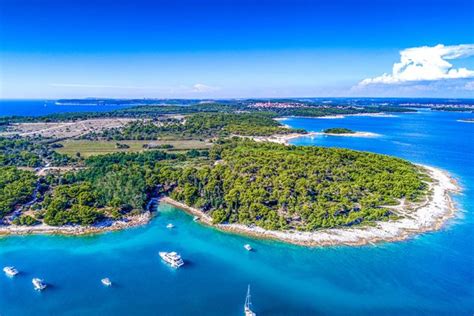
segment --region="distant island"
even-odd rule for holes
[[[323,133],[328,134],[354,134],[355,132],[355,131],[345,128],[330,128],[323,130]]]
[[[67,113],[36,117],[18,117],[4,122],[3,135],[0,139],[0,180],[4,190],[0,191],[0,234],[54,233],[69,234],[87,234],[146,224],[151,219],[158,201],[173,204],[200,217],[203,223],[225,230],[309,245],[340,244],[357,244],[381,240],[394,240],[421,231],[435,229],[452,210],[448,193],[457,190],[450,183],[449,176],[436,169],[418,166],[398,158],[344,149],[291,146],[286,143],[289,139],[311,134],[304,130],[290,128],[274,119],[290,113],[325,115],[344,112],[376,113],[380,108],[360,109],[349,107],[318,107],[297,101],[253,102],[246,104],[195,104],[184,106],[139,106],[128,109],[99,113]],[[323,131],[328,134],[347,135],[362,133],[343,128],[333,128]],[[443,199],[442,212],[426,212],[434,199]],[[386,229],[412,220],[411,230],[401,228],[388,235]],[[363,237],[367,229],[375,230],[371,238]]]

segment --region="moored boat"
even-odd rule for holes
[[[33,278],[32,281],[35,290],[40,291],[44,290],[47,286],[42,279],[37,278]]]
[[[247,251],[252,251],[253,249],[250,244],[245,244],[244,247]]]
[[[15,267],[11,266],[6,266],[8,267],[4,267],[3,270],[6,275],[10,277],[14,277],[15,276],[19,273],[18,271]]]
[[[102,280],[101,278],[101,283],[105,286],[110,287],[112,284],[111,280],[108,278],[103,278]]]
[[[184,262],[179,254],[175,252],[159,252],[159,254],[163,261],[164,261],[168,264],[174,268],[178,268],[185,264],[184,263]]]
[[[169,229],[171,229],[175,227],[172,223],[169,223],[166,227]]]

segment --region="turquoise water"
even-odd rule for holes
[[[12,280],[0,274],[0,315],[238,315],[242,315],[247,284],[251,283],[254,308],[259,315],[472,315],[474,311],[474,195],[474,124],[456,122],[461,118],[474,117],[466,113],[440,113],[424,111],[416,114],[403,114],[390,118],[350,117],[336,120],[292,118],[284,123],[316,132],[329,127],[343,127],[382,134],[379,138],[359,138],[323,136],[293,140],[295,144],[345,147],[394,155],[448,170],[457,178],[465,190],[454,198],[461,211],[441,231],[425,234],[404,242],[379,244],[374,246],[350,247],[306,248],[222,233],[194,222],[191,217],[170,206],[160,205],[159,214],[148,226],[89,237],[30,236],[0,238],[0,266],[14,265],[23,272]],[[187,264],[176,272],[160,262],[157,252],[162,250],[176,250],[182,254]],[[43,277],[51,286],[41,294],[32,290],[31,277]],[[111,288],[102,287],[100,279],[107,276],[115,283]],[[249,253],[242,246],[249,242],[257,251]],[[171,221],[177,227],[171,231],[165,227]]]

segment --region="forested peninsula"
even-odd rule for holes
[[[449,193],[455,189],[446,185],[445,174],[394,157],[345,149],[293,146],[268,142],[307,134],[305,130],[288,128],[276,120],[280,113],[297,113],[293,103],[280,103],[268,110],[268,103],[256,103],[243,105],[211,104],[161,107],[145,106],[99,114],[69,114],[62,117],[58,115],[39,118],[7,121],[4,135],[0,140],[0,234],[43,233],[84,234],[124,228],[144,224],[150,220],[159,200],[180,206],[201,217],[203,222],[221,229],[302,244],[323,244],[352,243],[345,240],[322,241],[314,239],[329,230],[340,234],[354,229],[365,232],[384,223],[398,223],[415,218],[416,212],[434,198],[436,192],[450,203]],[[297,103],[296,110],[330,114],[355,111],[372,113],[380,109],[313,107],[305,103]],[[434,229],[441,219],[436,215],[425,229]],[[105,119],[111,112],[115,120],[108,125]],[[390,240],[379,233],[373,239]],[[176,107],[183,108],[179,115],[173,111]],[[422,231],[420,227],[411,227],[413,232]],[[349,133],[344,129],[336,128],[336,132]],[[445,205],[438,215],[447,213]],[[102,146],[110,151],[100,152]]]

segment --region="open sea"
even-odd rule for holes
[[[169,205],[160,205],[158,215],[149,225],[124,231],[85,237],[31,236],[0,238],[0,267],[14,264],[22,273],[11,279],[0,274],[0,315],[242,315],[247,285],[251,285],[253,308],[260,315],[474,315],[474,124],[457,121],[474,117],[473,113],[450,113],[421,110],[417,113],[380,117],[354,116],[336,119],[290,118],[283,122],[293,127],[316,131],[331,127],[342,127],[381,134],[376,138],[361,138],[326,136],[309,137],[292,140],[297,145],[343,147],[392,155],[448,170],[459,182],[464,191],[454,197],[460,212],[442,230],[417,236],[407,241],[356,247],[341,246],[337,247],[308,248],[271,241],[257,240],[220,232],[193,222],[192,217]],[[176,271],[161,263],[158,251],[176,250],[182,254],[187,265]],[[32,277],[42,277],[51,286],[41,293],[34,291],[31,282]],[[106,289],[99,281],[108,276],[114,284]],[[242,246],[249,242],[256,251],[248,253]],[[170,230],[165,227],[171,221],[176,227]],[[1,116],[7,111],[2,102]],[[18,109],[6,114],[18,114]]]

